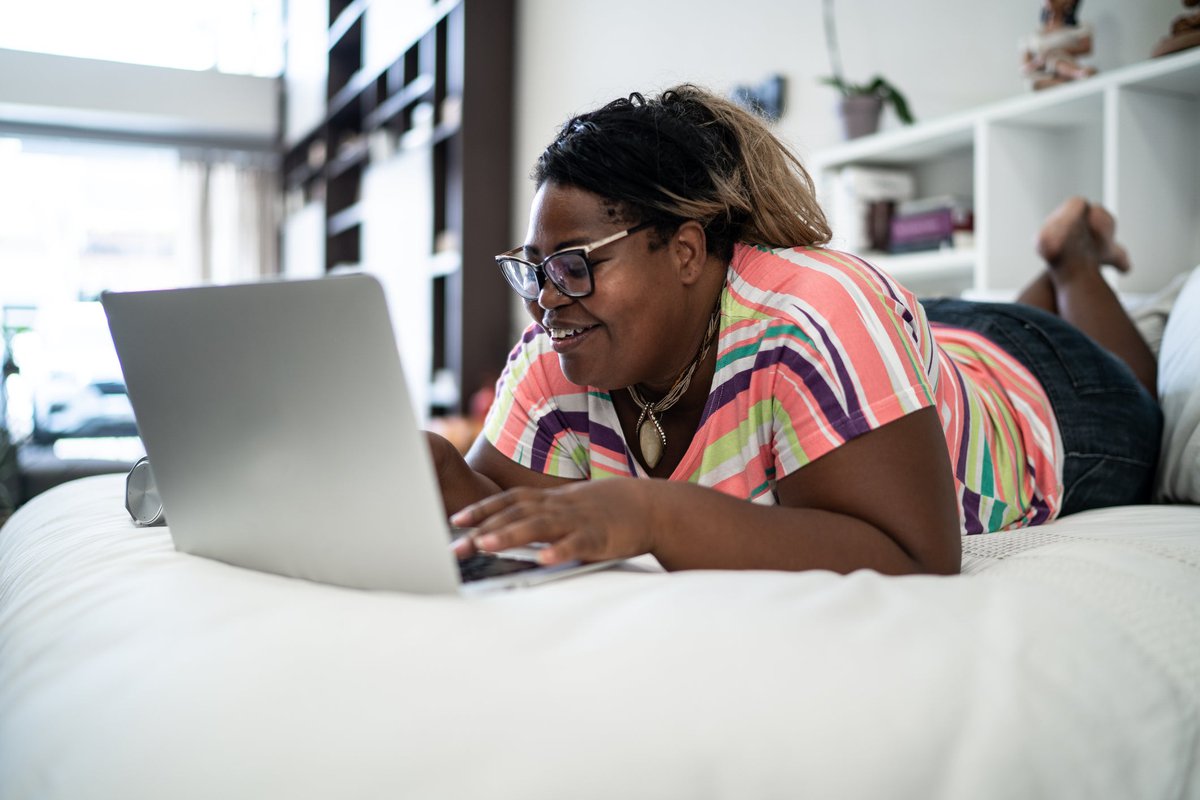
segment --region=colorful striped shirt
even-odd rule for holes
[[[776,482],[854,438],[927,406],[936,408],[944,428],[958,492],[962,530],[971,534],[1041,523],[1056,516],[1061,504],[1062,446],[1052,408],[1042,387],[1026,368],[981,334],[929,323],[917,298],[886,274],[855,256],[822,248],[760,249],[737,245],[721,298],[717,361],[710,393],[694,438],[670,479],[694,482],[752,502],[774,504]],[[532,324],[511,353],[483,432],[499,451],[530,470],[577,479],[646,475],[625,441],[609,392],[572,384],[564,376],[544,330]]]

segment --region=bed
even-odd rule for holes
[[[414,797],[683,798],[716,797],[927,798],[1200,798],[1200,505],[1200,440],[1200,323],[1171,316],[1163,338],[1161,389],[1168,422],[1160,504],[1089,511],[1035,529],[964,538],[963,575],[948,577],[701,571],[667,575],[648,557],[617,569],[531,589],[471,598],[439,598],[349,590],[245,570],[175,552],[166,527],[135,528],[122,507],[122,476],[92,476],[52,489],[21,508],[0,532],[0,798],[243,798]],[[1183,289],[1200,309],[1200,279]]]

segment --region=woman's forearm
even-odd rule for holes
[[[958,558],[950,552],[939,558],[916,558],[880,528],[849,515],[816,509],[757,505],[690,483],[654,481],[653,518],[650,522],[653,539],[652,553],[667,570],[716,568],[721,569],[827,569],[843,573],[866,567],[887,574],[935,573],[952,574],[959,571]]]
[[[426,433],[438,480],[446,515],[451,515],[462,508],[500,491],[496,483],[473,469],[453,445],[449,441],[437,434]]]

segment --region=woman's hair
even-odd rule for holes
[[[709,252],[729,259],[735,242],[776,247],[826,244],[831,232],[815,197],[813,181],[796,156],[753,113],[698,87],[684,84],[664,91],[659,97],[648,99],[637,92],[569,120],[538,159],[531,176],[539,188],[546,182],[576,187],[596,194],[611,204],[611,213],[625,222],[653,222],[663,238],[686,220],[697,220],[705,228]]]

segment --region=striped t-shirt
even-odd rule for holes
[[[1031,373],[999,347],[977,333],[928,323],[917,299],[887,275],[855,256],[821,248],[766,250],[737,245],[721,298],[716,371],[696,435],[670,479],[691,481],[749,501],[773,505],[775,482],[854,438],[921,408],[935,406],[942,422],[955,475],[963,532],[977,533],[1041,523],[1056,516],[1061,504],[1062,443],[1047,395]],[[541,326],[531,325],[509,357],[483,432],[500,452],[531,470],[576,479],[646,475],[625,441],[609,392],[568,382]]]

